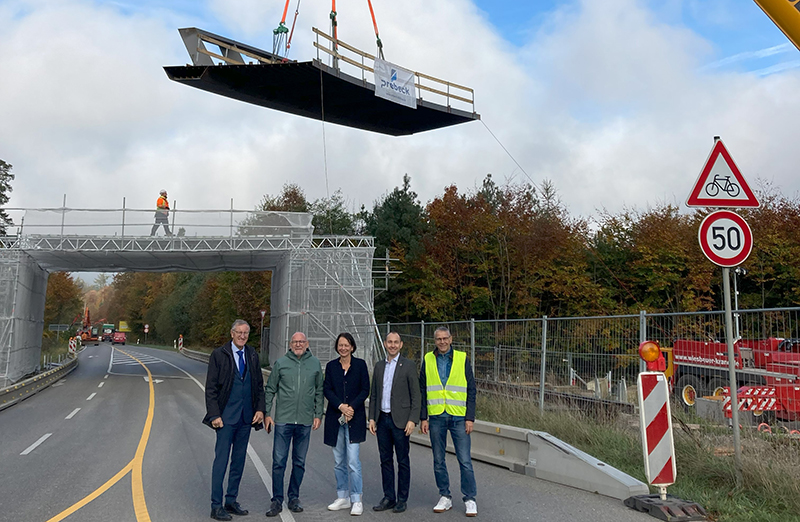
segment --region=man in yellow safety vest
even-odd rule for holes
[[[425,434],[429,433],[434,462],[434,476],[441,497],[433,512],[440,513],[453,508],[449,485],[449,477],[445,461],[447,436],[449,430],[460,469],[461,487],[467,517],[477,516],[477,487],[470,454],[471,446],[471,434],[475,417],[477,389],[471,365],[465,352],[451,349],[452,335],[447,327],[438,327],[434,333],[436,350],[425,355],[420,374],[420,384],[422,399],[420,431]]]

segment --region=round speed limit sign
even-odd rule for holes
[[[734,267],[744,262],[750,254],[753,246],[752,232],[744,219],[734,212],[723,210],[710,213],[702,222],[699,229],[698,237],[701,248],[706,257],[718,266],[727,267]]]

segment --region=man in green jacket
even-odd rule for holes
[[[274,424],[275,430],[273,446],[272,485],[273,495],[267,517],[276,517],[282,510],[285,471],[290,447],[293,444],[292,461],[287,507],[293,512],[303,512],[299,499],[299,491],[305,471],[305,461],[309,444],[311,431],[320,427],[323,411],[323,376],[320,362],[308,349],[308,342],[304,333],[296,332],[291,339],[289,351],[274,363],[265,388],[266,413],[270,414],[275,398],[275,411],[274,416],[267,415],[264,420],[268,433]]]

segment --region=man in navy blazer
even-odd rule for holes
[[[258,355],[254,349],[246,344],[250,329],[246,321],[237,318],[231,328],[232,342],[215,349],[210,356],[205,387],[206,413],[203,423],[216,430],[215,456],[212,471],[211,518],[218,520],[233,520],[230,514],[247,515],[248,511],[243,509],[236,500],[245,462],[251,427],[258,429],[262,427],[266,409],[263,379]],[[230,465],[227,492],[223,503],[223,482],[230,454]]]
[[[395,512],[402,512],[406,510],[410,486],[410,476],[409,439],[420,419],[421,403],[421,396],[416,365],[413,361],[399,354],[403,345],[400,335],[391,331],[386,337],[384,342],[387,353],[386,359],[377,362],[374,368],[369,407],[369,431],[377,437],[381,466],[382,483],[384,496],[378,505],[372,507],[374,511],[381,511],[391,509]],[[397,492],[395,493],[394,458],[396,453],[398,471],[397,476]]]

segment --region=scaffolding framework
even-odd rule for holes
[[[374,334],[354,325],[374,324],[373,237],[313,236],[310,214],[250,212],[235,225],[231,212],[229,236],[185,236],[153,237],[142,235],[113,236],[86,233],[91,230],[108,230],[107,213],[97,222],[98,211],[66,209],[48,214],[39,209],[22,215],[50,215],[62,220],[58,234],[29,234],[0,237],[0,387],[10,384],[37,370],[40,356],[47,277],[51,271],[123,272],[128,271],[169,272],[180,271],[272,271],[272,283],[269,350],[271,364],[286,352],[290,336],[298,330],[307,334],[312,352],[324,363],[338,356],[333,345],[338,332],[353,332],[361,356],[372,362],[376,346]],[[220,211],[208,211],[208,224],[195,214],[193,224],[203,231],[220,225]],[[274,223],[277,217],[285,218],[283,227],[258,225],[264,222]],[[52,225],[40,222],[38,226],[46,229]],[[255,307],[263,307],[264,303],[251,303]]]

